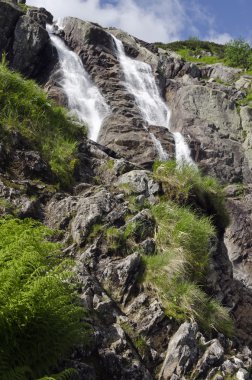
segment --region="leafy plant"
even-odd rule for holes
[[[53,232],[40,224],[32,220],[21,220],[8,217],[0,219],[0,232],[1,236],[0,249],[0,372],[1,380],[32,379],[45,373],[61,359],[63,355],[67,354],[75,343],[83,341],[85,329],[81,319],[83,315],[83,309],[77,305],[77,296],[73,286],[72,262],[61,257],[59,244],[48,241],[48,237],[52,236]]]

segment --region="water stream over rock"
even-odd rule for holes
[[[49,33],[51,41],[57,50],[59,58],[61,74],[61,79],[58,84],[63,88],[68,100],[68,106],[70,110],[74,112],[80,121],[88,125],[90,139],[97,141],[97,140],[103,120],[109,113],[109,108],[98,89],[92,82],[82,63],[82,62],[78,55],[69,49],[61,38],[53,34],[53,27],[48,25],[47,26],[47,30]]]
[[[125,86],[129,92],[133,95],[145,121],[150,125],[159,126],[163,126],[170,130],[170,119],[171,113],[161,96],[158,88],[150,65],[144,62],[132,59],[126,55],[122,42],[114,36],[112,35],[116,46],[118,58],[124,74],[125,80]],[[176,147],[176,160],[179,167],[185,164],[193,165],[194,163],[190,155],[190,150],[180,132],[173,133]],[[150,133],[153,142],[157,150],[160,159],[164,161],[168,159],[168,155],[163,148],[161,141],[157,139],[153,133]]]

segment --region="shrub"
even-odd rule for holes
[[[60,258],[60,247],[57,243],[49,242],[47,239],[53,232],[33,220],[22,220],[10,218],[0,219],[0,233],[1,237],[0,246],[0,333],[0,376],[2,380],[25,379],[33,379],[46,373],[52,366],[56,365],[58,360],[69,351],[74,343],[83,341],[84,335],[83,324],[80,320],[83,316],[83,309],[77,305],[77,296],[71,283],[73,276],[71,270],[72,262]]]
[[[20,74],[9,71],[4,60],[0,66],[0,131],[1,137],[8,146],[10,131],[17,131],[29,141],[33,148],[40,151],[44,159],[48,161],[61,183],[65,186],[71,184],[73,177],[73,170],[76,163],[75,150],[78,139],[84,135],[86,131],[84,127],[82,127],[68,119],[64,108],[54,105],[54,103],[48,99],[44,91],[32,80],[25,80]]]
[[[245,40],[241,39],[236,39],[238,40],[233,40],[227,43],[225,47],[225,58],[227,62],[230,66],[237,67],[241,67],[245,69],[247,69],[252,66],[252,50],[250,46]]]
[[[229,216],[226,208],[225,197],[222,185],[214,178],[207,176],[203,176],[199,170],[192,166],[184,166],[181,168],[177,168],[175,161],[170,161],[163,163],[159,162],[155,163],[153,170],[155,179],[161,181],[164,192],[165,192],[166,198],[174,200],[181,204],[192,204],[198,211],[203,212],[212,217],[214,224],[221,230],[228,226],[229,222]]]

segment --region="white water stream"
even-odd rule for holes
[[[122,42],[112,35],[117,49],[118,58],[124,74],[125,80],[125,86],[129,92],[133,95],[145,121],[150,125],[161,126],[165,127],[169,130],[169,127],[171,112],[163,100],[160,94],[150,65],[140,61],[132,59],[126,56]],[[176,152],[176,161],[179,167],[185,165],[183,164],[195,165],[190,155],[190,150],[180,132],[173,133],[175,142]],[[153,133],[150,133],[153,142],[158,152],[160,159],[164,161],[168,159],[168,155],[163,148],[161,142],[155,137]]]
[[[80,121],[84,123],[88,126],[90,139],[97,141],[99,133],[103,120],[109,113],[109,108],[98,89],[92,82],[88,74],[85,69],[79,56],[68,48],[62,40],[53,34],[53,26],[47,25],[47,30],[50,36],[51,41],[57,50],[59,58],[61,77],[59,84],[62,88],[67,96],[69,109],[75,113]]]

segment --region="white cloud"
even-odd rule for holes
[[[77,17],[81,19],[99,23],[103,26],[113,26],[121,29],[141,39],[151,42],[161,41],[165,42],[182,39],[183,34],[189,35],[198,35],[199,31],[197,27],[197,22],[203,19],[206,26],[206,30],[213,28],[214,18],[205,11],[197,0],[112,0],[108,1],[94,0],[27,0],[27,4],[39,7],[43,7],[50,11],[56,18],[70,16]]]
[[[220,34],[213,30],[210,30],[209,34],[205,37],[204,36],[204,40],[212,41],[219,44],[224,44],[228,42],[234,38],[228,33],[220,33]]]

